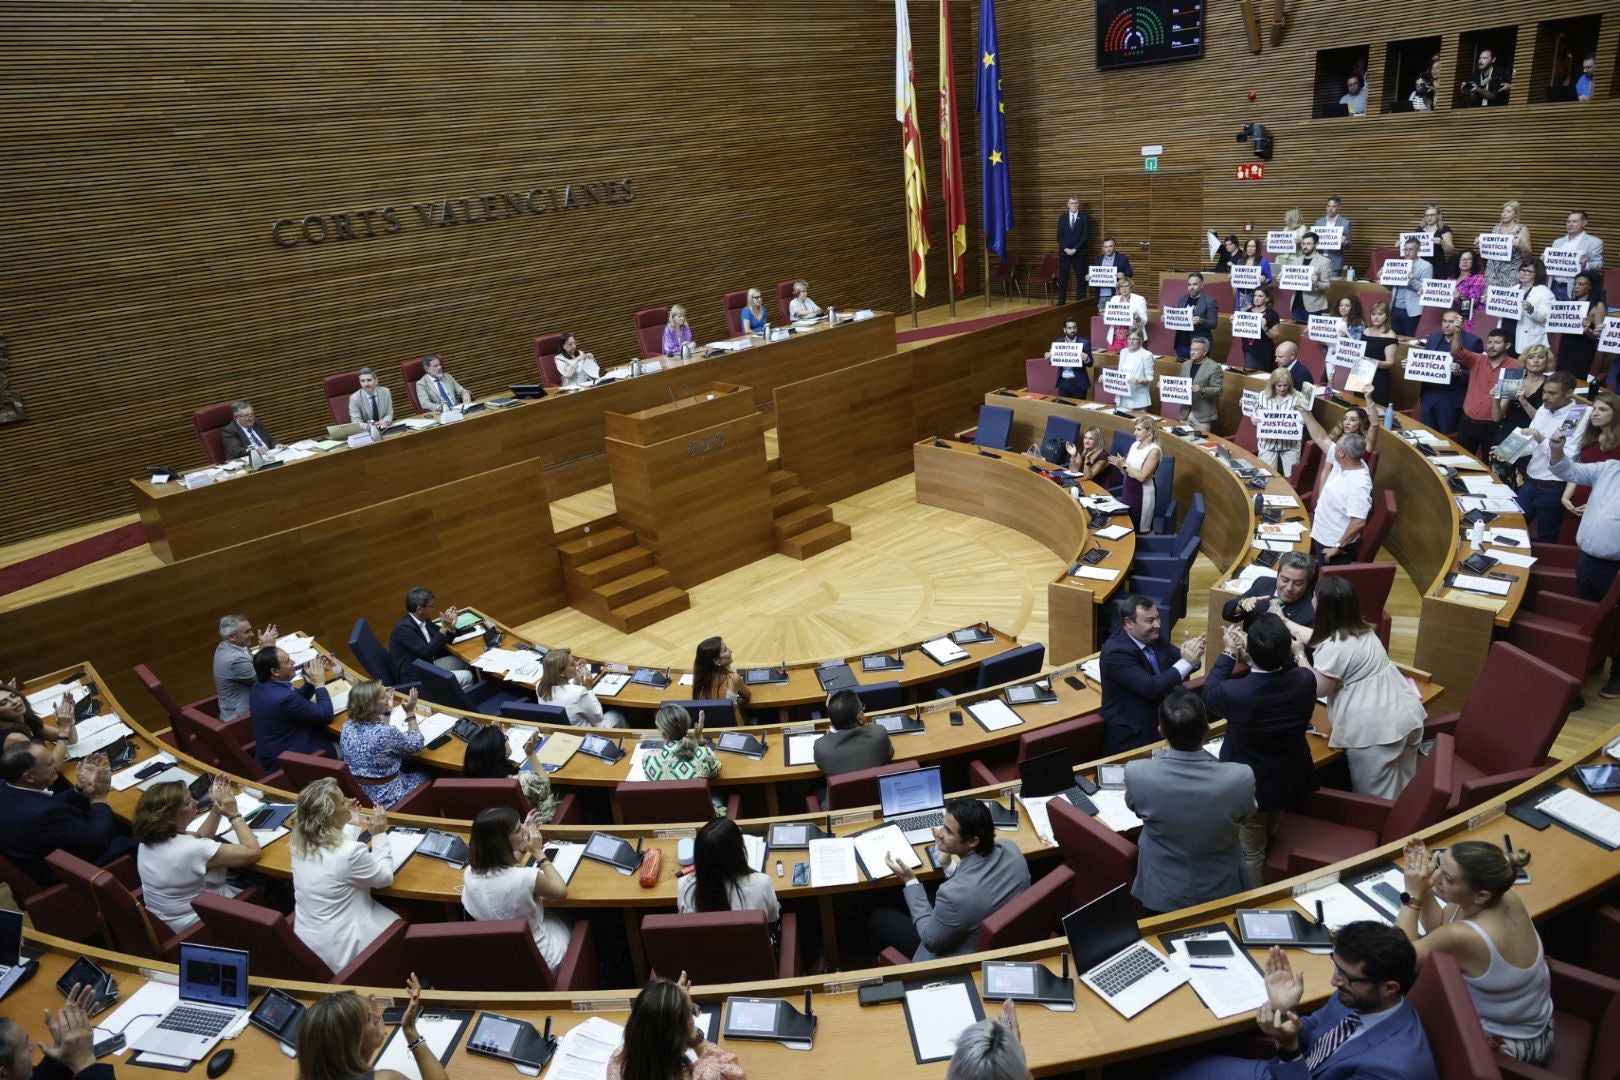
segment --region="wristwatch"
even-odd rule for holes
[[[1410,893],[1403,891],[1400,894],[1400,901],[1403,906],[1412,908],[1415,910],[1421,910],[1421,902],[1417,901]]]

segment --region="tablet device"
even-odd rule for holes
[[[1579,780],[1591,795],[1605,795],[1620,792],[1620,764],[1589,764],[1577,766],[1575,771]]]
[[[57,988],[65,997],[70,995],[75,986],[89,986],[93,988],[93,996],[88,1009],[89,1015],[94,1016],[101,1012],[121,994],[113,977],[88,958],[80,955],[57,982]]]
[[[557,1042],[549,1036],[550,1023],[548,1018],[545,1035],[540,1034],[528,1021],[488,1012],[480,1014],[467,1043],[469,1052],[537,1069],[550,1061]]]
[[[249,1023],[276,1038],[285,1045],[295,1047],[298,1030],[305,1008],[303,1003],[278,989],[269,988],[249,1017]]]
[[[624,754],[622,748],[612,740],[604,736],[591,734],[586,734],[578,751],[589,756],[593,756],[611,764],[617,762]]]
[[[1056,702],[1057,698],[1050,686],[1039,683],[1029,683],[1006,688],[1005,695],[1008,704],[1013,706]]]

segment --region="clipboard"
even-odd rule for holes
[[[427,1025],[454,1024],[454,1028],[443,1050],[436,1053],[441,1065],[447,1066],[475,1013],[471,1010],[436,1010],[432,1012],[424,1011],[418,1020],[419,1033],[430,1038],[430,1047],[438,1042],[438,1037],[422,1029]],[[403,1025],[398,1025],[372,1064],[374,1070],[381,1068],[393,1068],[410,1078],[415,1071],[412,1052],[404,1049],[405,1039]],[[409,1071],[400,1067],[401,1062],[411,1062]]]
[[[958,985],[966,995],[975,1023],[985,1018],[984,1009],[971,971],[938,979],[922,980],[905,983],[906,993],[902,1001],[911,1046],[916,1064],[948,1060],[951,1055],[950,1050],[944,1053],[932,1052],[927,1056],[917,1033],[917,1021],[913,1014],[913,992],[941,989]]]
[[[1265,973],[1230,927],[1222,923],[1215,923],[1183,929],[1158,935],[1158,939],[1166,953],[1172,952],[1171,943],[1180,939],[1216,936],[1222,936],[1231,941],[1235,952],[1242,956],[1264,980]]]

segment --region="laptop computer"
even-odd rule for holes
[[[20,912],[0,909],[0,997],[4,997],[12,988],[22,982],[31,971],[31,964],[25,962],[21,952],[23,935],[24,917]]]
[[[249,997],[248,955],[245,951],[182,943],[179,958],[179,1001],[156,1023],[131,1044],[131,1049],[194,1061],[207,1057],[230,1027],[245,1016]]]
[[[944,802],[941,768],[931,767],[878,777],[882,815],[885,823],[899,825],[907,841],[913,844],[932,840],[932,828],[943,824]]]
[[[1057,750],[1027,758],[1019,763],[1021,785],[1019,794],[1023,800],[1048,796],[1062,797],[1089,815],[1096,816],[1097,809],[1079,783],[1073,769],[1071,751],[1066,747]]]
[[[1127,884],[1120,885],[1063,918],[1062,923],[1081,981],[1128,1020],[1190,979],[1187,973],[1172,968],[1165,957],[1141,938]]]

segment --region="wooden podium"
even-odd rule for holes
[[[776,552],[771,497],[761,419],[750,388],[716,381],[703,387],[695,394],[630,414],[604,413],[606,454],[620,523],[635,532],[683,590]]]

